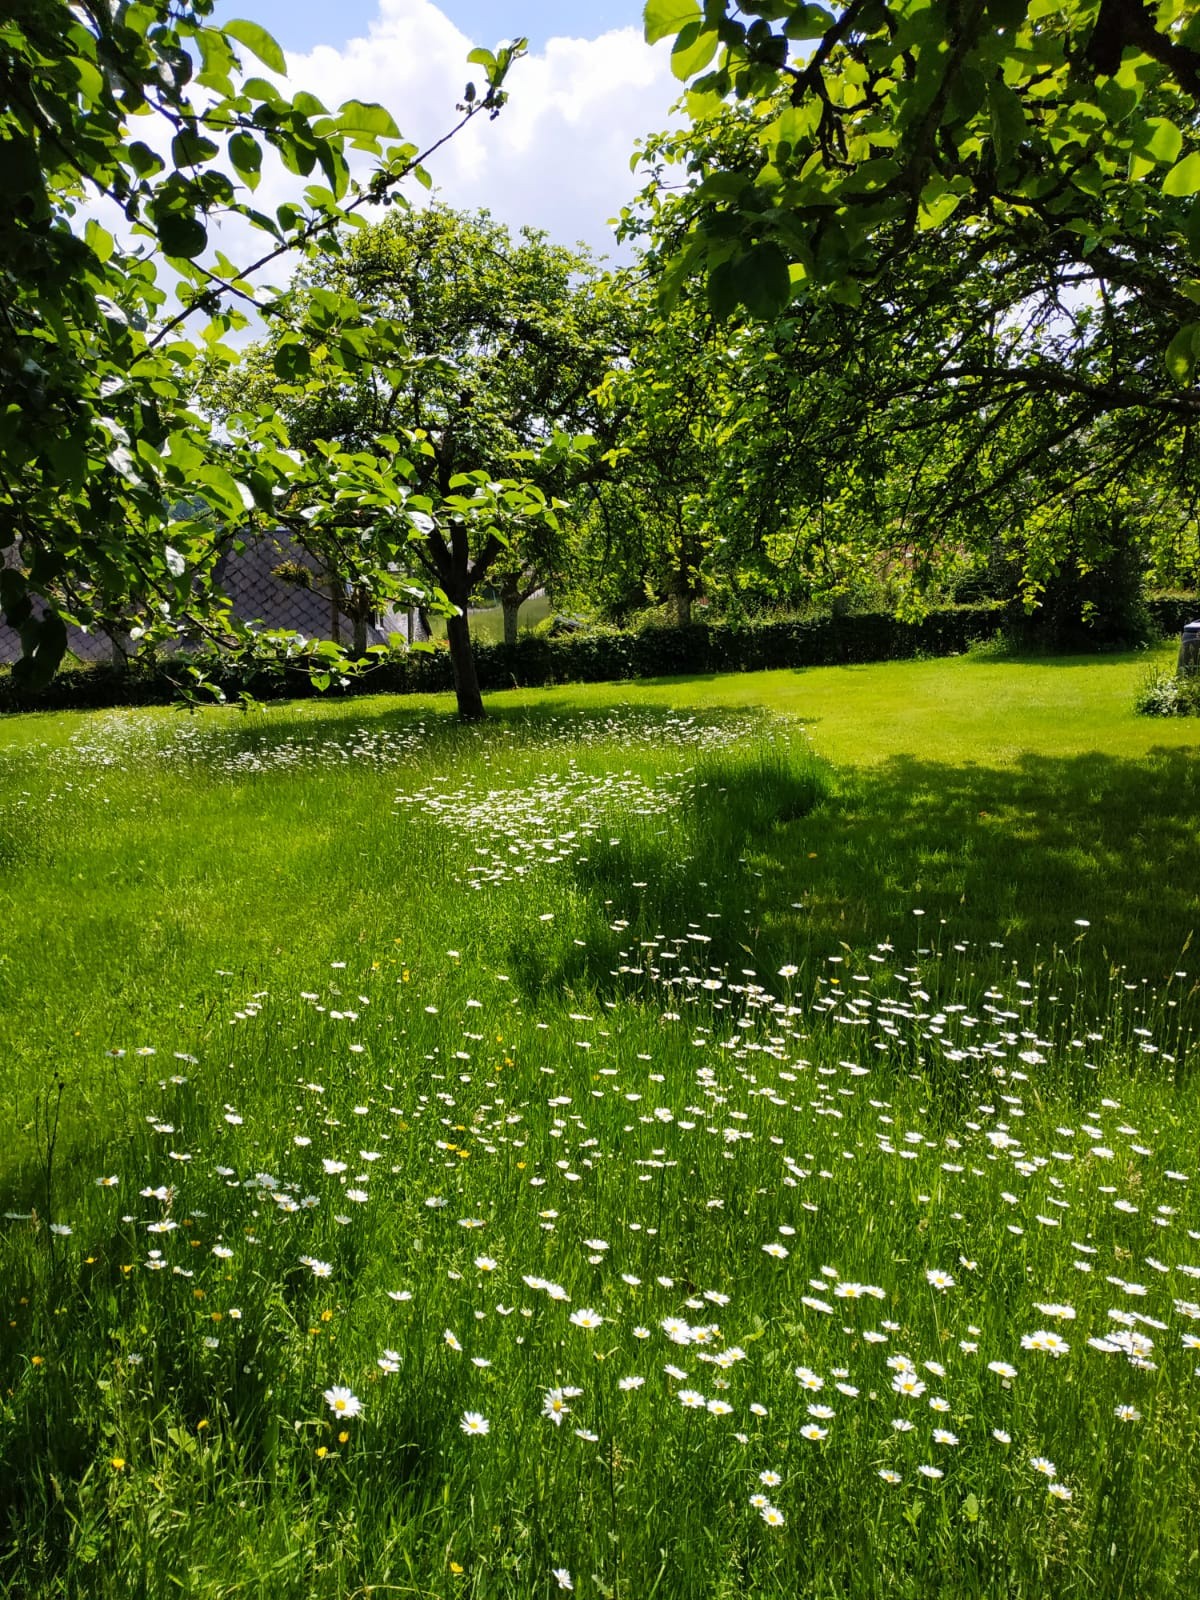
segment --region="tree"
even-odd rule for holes
[[[303,339],[291,298],[257,288],[255,274],[286,256],[333,253],[367,202],[388,199],[406,177],[425,177],[417,147],[404,143],[384,108],[351,101],[332,114],[311,94],[284,95],[267,79],[243,74],[241,51],[282,73],[286,61],[272,36],[251,21],[210,24],[214,0],[14,0],[0,19],[0,498],[0,525],[10,558],[0,575],[0,605],[23,641],[22,675],[35,681],[52,674],[65,648],[65,623],[132,617],[151,634],[227,627],[212,580],[224,524],[303,490],[308,469],[285,449],[260,449],[260,439],[215,443],[206,419],[192,408],[192,374],[200,354],[246,323],[246,308],[285,322]],[[469,84],[456,125],[501,109],[505,74],[523,46],[519,43],[496,54],[474,52],[486,83],[482,95]],[[257,210],[252,196],[269,151],[308,187],[272,214]],[[236,216],[264,238],[258,260],[240,268],[209,244],[211,223]],[[348,453],[327,464],[343,494],[366,471],[362,488],[372,493],[368,465]],[[349,162],[355,150],[375,158],[374,174],[363,183],[352,180]],[[112,232],[93,214],[100,203],[120,220]]]
[[[1156,17],[1122,0],[1082,3],[850,3],[837,13],[794,3],[731,6],[651,0],[646,9],[648,38],[675,34],[674,64],[684,79],[701,73],[688,96],[691,129],[646,145],[651,183],[641,207],[666,305],[699,273],[716,316],[766,320],[791,344],[771,382],[793,420],[805,397],[825,408],[828,443],[811,447],[816,464],[842,458],[837,477],[858,512],[876,504],[875,538],[908,545],[913,560],[1001,534],[1026,552],[1026,588],[1031,598],[1065,548],[1080,495],[1097,495],[1110,477],[1130,485],[1175,467],[1172,530],[1193,521],[1196,475],[1191,436],[1200,396],[1194,385],[1200,173],[1196,110],[1200,27],[1181,7],[1161,6]],[[861,450],[861,469],[840,447]],[[815,388],[804,367],[827,375]]]
[[[408,463],[402,498],[419,531],[408,547],[417,570],[450,601],[447,631],[461,716],[475,718],[484,714],[466,618],[471,598],[485,583],[498,582],[509,603],[549,576],[562,558],[563,527],[554,507],[571,491],[579,455],[572,441],[590,434],[595,411],[592,395],[612,355],[610,318],[589,258],[525,229],[516,240],[486,213],[469,216],[437,205],[394,215],[358,234],[339,257],[315,262],[292,288],[318,335],[303,345],[287,331],[277,331],[218,377],[209,391],[232,432],[253,434],[271,415],[282,419],[293,442],[311,456],[332,446],[369,455],[377,439],[403,440]],[[327,522],[329,537],[359,539],[356,521]],[[272,513],[288,526],[293,508],[277,502]],[[348,340],[358,352],[352,364],[343,355]]]

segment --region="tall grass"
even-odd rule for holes
[[[1188,1592],[1200,1458],[1194,1401],[1200,1330],[1191,978],[1144,981],[1098,948],[1086,903],[1063,905],[1049,946],[970,936],[897,885],[873,937],[839,941],[811,928],[812,852],[855,806],[794,730],[756,715],[615,712],[456,731],[430,720],[102,718],[71,742],[6,754],[3,873],[19,936],[4,951],[7,1150],[0,1340],[0,1581],[11,1594],[101,1596],[589,1595],[643,1597],[1172,1595]]]

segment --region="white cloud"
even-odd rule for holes
[[[557,37],[513,67],[508,84],[512,99],[494,122],[481,117],[436,156],[429,167],[441,199],[460,209],[486,207],[512,228],[529,223],[568,245],[582,239],[601,253],[614,250],[607,223],[632,197],[638,184],[628,168],[635,138],[665,125],[680,87],[671,76],[667,51],[647,48],[637,30],[628,27],[590,39]],[[380,102],[392,112],[404,137],[425,147],[454,123],[456,105],[470,76],[480,74],[465,61],[472,42],[429,0],[382,0],[367,38],[350,39],[340,50],[322,45],[306,55],[288,57],[290,84],[312,90],[331,108],[350,98]]]

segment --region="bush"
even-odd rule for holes
[[[1134,707],[1138,715],[1159,717],[1200,715],[1200,674],[1192,672],[1177,674],[1155,668],[1148,672],[1135,696]]]

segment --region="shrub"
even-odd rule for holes
[[[1147,673],[1135,696],[1134,706],[1137,714],[1158,717],[1200,715],[1200,674],[1192,672],[1177,674],[1156,668]]]

